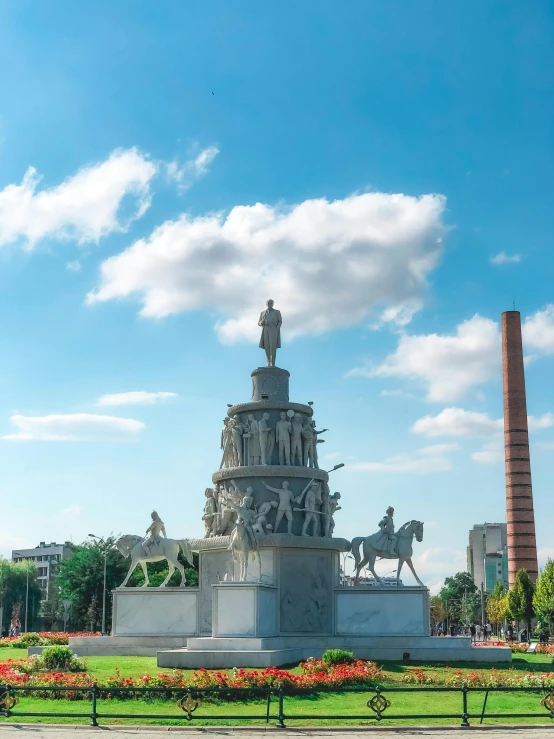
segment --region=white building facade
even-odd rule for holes
[[[73,549],[68,543],[62,544],[40,542],[37,548],[29,549],[12,550],[12,558],[13,562],[32,561],[36,563],[38,571],[37,583],[41,589],[43,599],[47,598],[51,581],[54,576],[57,565],[61,560],[69,558],[73,554]]]
[[[486,523],[475,525],[469,533],[469,544],[467,550],[467,568],[473,578],[475,585],[480,589],[482,584],[486,592],[492,592],[497,582],[501,582],[507,590],[508,584],[507,539],[507,523]]]

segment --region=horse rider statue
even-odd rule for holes
[[[393,519],[394,511],[394,507],[388,507],[385,515],[379,523],[379,528],[382,534],[374,541],[373,546],[375,550],[386,552],[390,555],[393,556],[397,555],[396,547],[397,547],[397,537],[395,534],[395,529]]]
[[[164,522],[161,519],[155,510],[151,514],[152,522],[146,531],[146,537],[143,542],[143,547],[148,557],[153,556],[152,545],[158,546],[160,543],[160,536],[162,533],[164,538],[167,538]]]

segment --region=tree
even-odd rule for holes
[[[44,622],[44,626],[46,630],[53,631],[61,630],[61,625],[63,625],[63,605],[59,587],[54,581],[50,585],[47,598],[41,602],[41,608],[40,612]]]
[[[501,582],[497,582],[492,592],[487,599],[486,609],[487,617],[491,624],[495,626],[495,628],[497,634],[499,625],[503,623],[507,616],[508,606],[505,592]]]
[[[27,625],[29,632],[38,625],[38,615],[41,598],[41,591],[36,579],[38,574],[36,566],[33,562],[27,561],[15,563],[0,557],[0,610],[2,614],[2,622],[0,626],[0,633],[6,633],[9,627],[14,606],[17,602],[22,604],[21,613],[21,620],[24,627],[26,607],[28,603]],[[29,581],[29,589],[27,601],[27,574]]]
[[[518,622],[518,629],[520,620],[525,620],[527,624],[528,638],[530,638],[531,630],[531,620],[534,616],[533,603],[534,587],[525,568],[517,571],[515,581],[513,587],[508,593],[508,606],[511,617]]]
[[[533,607],[536,615],[540,620],[542,625],[548,624],[548,631],[552,633],[554,618],[554,560],[548,559],[547,564],[538,577],[533,598]]]
[[[104,544],[96,540],[92,540],[75,547],[73,556],[59,563],[54,584],[58,586],[61,599],[70,599],[72,603],[69,615],[69,626],[75,630],[86,630],[90,628],[91,617],[90,608],[95,597],[97,606],[98,614],[92,614],[95,628],[100,628],[103,598]],[[130,559],[125,559],[114,546],[114,538],[110,537],[106,540],[107,552],[106,569],[107,577],[106,622],[108,629],[112,619],[112,590],[120,586],[125,577],[130,563]],[[151,586],[157,586],[164,580],[168,572],[167,562],[148,563],[149,578]],[[198,583],[198,573],[185,563],[187,585],[194,585]],[[133,574],[129,582],[130,587],[141,586],[144,581],[142,572],[139,567]],[[180,581],[180,574],[175,572],[168,585],[178,585]]]
[[[431,596],[430,601],[430,618],[433,629],[441,622],[445,622],[446,618],[446,609],[444,601],[438,596]]]
[[[476,620],[478,616],[480,605],[480,597],[471,575],[467,572],[460,572],[452,576],[445,579],[445,583],[440,592],[440,597],[445,603],[447,607],[449,619],[453,621],[463,622],[467,624]]]

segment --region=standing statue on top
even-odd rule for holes
[[[258,324],[262,328],[262,332],[259,346],[265,350],[267,359],[267,365],[271,367],[275,366],[277,348],[281,348],[280,331],[282,320],[280,311],[273,308],[275,302],[271,299],[266,302],[267,309],[260,314],[260,318]]]

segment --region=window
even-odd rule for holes
[[[38,576],[41,577],[46,577],[48,573],[48,568],[46,567],[39,567],[38,570]]]

